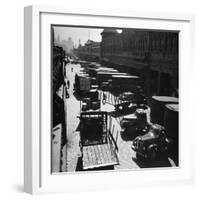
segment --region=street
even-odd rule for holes
[[[81,67],[80,64],[73,64],[69,63],[65,66],[66,68],[66,78],[65,82],[69,81],[70,87],[68,88],[69,98],[67,98],[65,102],[66,110],[66,115],[67,125],[66,134],[67,142],[62,151],[62,172],[74,172],[79,170],[79,158],[81,154],[79,145],[80,141],[79,124],[80,107],[81,103],[74,95],[74,86],[75,74],[80,72]],[[112,116],[113,111],[114,113],[114,108],[113,104],[115,100],[115,98],[111,93],[107,92],[106,95],[106,102],[104,105],[102,102],[103,96],[103,92],[100,90],[98,90],[101,101],[101,111],[105,111],[109,113],[108,122],[108,128],[113,136],[116,142],[118,149],[117,155],[119,160],[119,164],[114,166],[115,169],[120,170],[132,169],[156,167],[167,167],[171,165],[167,156],[164,156],[155,162],[148,162],[138,161],[136,158],[136,153],[131,149],[132,141],[122,137],[121,132],[120,122],[123,116],[116,117]]]

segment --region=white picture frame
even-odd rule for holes
[[[25,27],[24,66],[25,86],[24,84],[25,100],[24,157],[24,191],[32,194],[79,191],[84,191],[100,189],[109,189],[130,188],[143,186],[154,186],[174,184],[186,184],[194,182],[194,136],[195,132],[191,132],[187,122],[192,120],[191,101],[189,94],[192,82],[191,80],[185,78],[189,75],[191,75],[194,67],[193,59],[194,45],[194,16],[181,14],[141,12],[130,11],[98,10],[94,9],[90,10],[75,8],[70,8],[51,6],[30,6],[25,8],[25,17],[24,23]],[[103,26],[152,29],[175,30],[180,30],[179,56],[180,112],[180,131],[181,135],[180,140],[180,167],[173,169],[148,169],[128,171],[112,172],[67,174],[57,175],[51,175],[50,164],[50,24],[84,25],[87,26]],[[187,136],[190,132],[190,137]]]

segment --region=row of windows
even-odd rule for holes
[[[102,42],[103,51],[104,50],[109,50],[113,51],[118,50],[128,50],[133,52],[136,51],[150,51],[148,50],[155,51],[162,51],[162,52],[166,51],[170,51],[177,52],[178,50],[178,38],[176,34],[175,34],[172,36],[166,36],[166,34],[163,34],[163,37],[155,37],[150,40],[152,41],[148,41],[148,38],[143,36],[142,37],[138,36],[136,38],[132,37],[127,37],[122,38],[121,35],[116,35],[109,37],[105,38]]]

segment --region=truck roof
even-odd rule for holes
[[[130,79],[139,79],[139,76],[126,75],[122,75],[118,74],[120,75],[112,75],[113,78],[117,78]]]
[[[126,115],[122,118],[125,119],[136,119],[137,118],[135,114],[128,114],[130,115]]]
[[[179,105],[177,104],[166,104],[166,108],[170,110],[175,112],[179,112]]]
[[[165,96],[152,96],[152,100],[153,99],[160,102],[167,102],[178,103],[178,98],[177,97]]]
[[[116,75],[121,75],[119,76],[128,75],[125,73],[121,73],[113,71],[100,71],[99,70],[98,75],[103,74]]]
[[[113,68],[103,67],[99,67],[99,68],[95,70],[98,72],[103,71],[107,71],[118,72],[118,70]]]

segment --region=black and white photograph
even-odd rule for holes
[[[179,156],[179,37],[179,31],[125,28],[77,26],[70,26],[62,25],[51,25],[51,78],[51,173],[72,172],[135,170],[157,168],[170,168],[179,167],[180,163]]]

